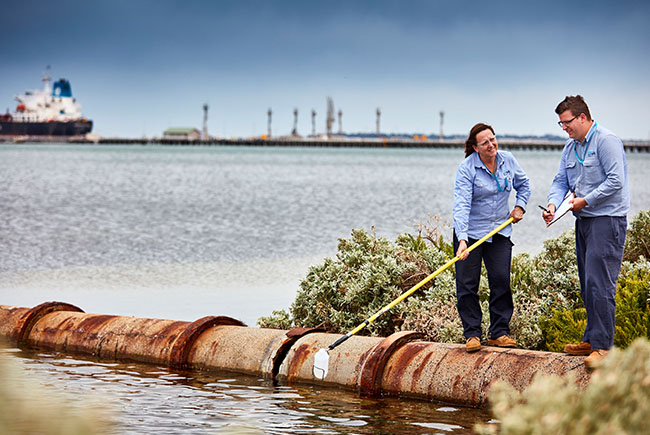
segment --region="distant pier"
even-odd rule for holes
[[[27,137],[0,136],[0,143],[46,143],[69,144],[112,145],[158,145],[181,146],[272,146],[295,147],[372,148],[438,148],[442,149],[459,148],[464,148],[464,140],[450,140],[428,139],[421,140],[404,138],[380,138],[320,137],[235,138],[211,138],[207,140],[202,140],[155,138],[95,138],[91,140],[85,137],[45,137],[41,136]],[[499,145],[501,149],[512,150],[560,150],[564,148],[565,142],[537,139],[499,138]],[[624,147],[627,152],[650,152],[650,141],[624,141]]]

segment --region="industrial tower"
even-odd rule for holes
[[[298,109],[296,108],[295,107],[293,112],[294,116],[294,120],[292,132],[292,136],[298,136],[297,130],[298,114]]]
[[[208,107],[209,107],[207,103],[206,102],[203,106],[203,110],[204,114],[203,119],[203,123],[202,140],[206,141],[209,139],[207,126],[208,112]]]
[[[327,136],[328,138],[332,136],[332,129],[334,121],[335,121],[334,116],[334,107],[333,100],[329,97],[327,97],[327,109],[326,128]]]
[[[380,125],[381,109],[378,107],[376,110],[376,116],[377,114],[376,123],[376,133],[378,137],[381,135],[380,130]]]
[[[342,111],[343,110],[339,109],[338,114],[338,121],[339,129],[338,133],[340,137],[342,134]]]

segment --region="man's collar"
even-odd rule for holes
[[[583,145],[591,140],[592,137],[596,130],[597,125],[596,121],[592,120],[592,123],[583,140],[581,141],[574,139],[575,143]]]

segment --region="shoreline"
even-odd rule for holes
[[[331,138],[317,137],[235,138],[211,138],[206,140],[181,138],[135,138],[101,137],[93,135],[91,136],[0,136],[0,144],[64,144],[97,145],[144,145],[219,146],[265,146],[298,147],[328,147],[341,148],[345,147],[362,148],[436,148],[440,149],[459,148],[464,148],[464,142],[459,139],[442,140],[438,139],[394,138],[374,137],[362,138],[332,137]],[[499,139],[500,147],[504,149],[531,150],[562,150],[565,145],[565,141],[538,139],[519,139],[506,137]],[[629,152],[650,152],[650,141],[644,141],[629,140],[623,142],[625,150]]]

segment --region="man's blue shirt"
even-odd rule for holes
[[[562,201],[566,193],[570,190],[574,192],[576,197],[583,197],[588,205],[578,212],[574,212],[575,216],[589,217],[604,216],[626,216],[630,206],[627,163],[623,145],[620,139],[610,131],[594,122],[587,133],[583,143],[573,139],[568,140],[563,151],[558,171],[553,180],[547,200],[549,204],[553,204],[557,207]]]
[[[454,190],[453,219],[453,228],[458,239],[468,241],[468,238],[480,239],[509,218],[511,210],[508,203],[509,197],[513,187],[516,191],[516,201],[515,206],[519,206],[525,210],[526,205],[530,196],[530,181],[512,154],[506,151],[498,151],[496,157],[496,179],[488,170],[476,151],[467,157],[458,167]],[[509,238],[512,232],[512,225],[508,225],[498,233]]]

